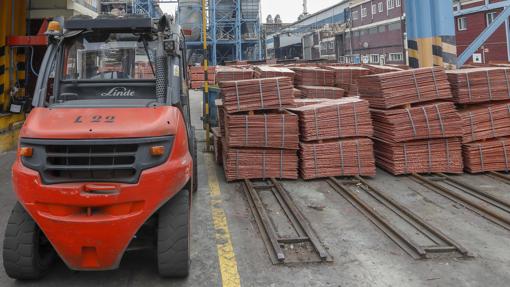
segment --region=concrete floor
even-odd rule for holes
[[[221,168],[211,168],[212,154],[199,153],[199,190],[194,199],[194,208],[192,216],[192,255],[191,275],[186,280],[164,280],[157,277],[152,252],[132,252],[125,256],[119,270],[108,272],[74,272],[67,269],[62,263],[58,263],[49,275],[39,282],[21,284],[10,279],[0,269],[0,286],[219,286],[223,285],[217,250],[217,230],[214,225],[209,187],[215,175],[219,182],[221,203],[214,206],[225,211],[232,242],[238,272],[242,286],[509,286],[510,277],[510,232],[434,193],[405,177],[393,177],[382,171],[370,182],[429,222],[466,248],[475,256],[471,259],[438,259],[418,261],[412,259],[323,181],[297,181],[284,183],[291,196],[307,218],[334,258],[333,263],[286,266],[272,266],[239,184],[226,184]],[[9,214],[15,200],[10,181],[10,166],[14,158],[14,152],[0,155],[0,234],[2,238]],[[475,176],[464,175],[461,179],[491,193],[510,201],[510,185],[506,185],[483,175]],[[193,91],[192,95],[194,124],[199,130],[201,95]],[[203,147],[203,130],[197,133]],[[321,210],[309,207],[318,205],[325,207]]]

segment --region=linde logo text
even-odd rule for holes
[[[106,92],[104,92],[100,94],[100,96],[105,97],[131,97],[135,96],[135,91],[133,90],[128,89],[124,87],[115,87]]]

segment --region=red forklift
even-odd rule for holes
[[[186,277],[190,267],[190,214],[192,193],[197,189],[197,151],[194,129],[191,124],[188,92],[186,86],[186,56],[184,35],[172,17],[167,15],[158,20],[135,15],[120,17],[105,15],[94,19],[84,16],[75,17],[66,21],[62,30],[58,22],[50,23],[48,29],[48,48],[43,60],[33,96],[33,108],[21,130],[16,160],[12,168],[13,187],[18,200],[10,216],[3,243],[3,264],[9,277],[21,280],[39,279],[47,273],[55,259],[60,258],[70,269],[86,271],[109,270],[118,268],[124,253],[130,249],[155,248],[159,274],[164,277]]]

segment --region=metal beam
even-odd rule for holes
[[[491,4],[488,4],[471,8],[459,10],[460,11],[454,11],[454,16],[456,17],[471,14],[476,13],[493,10],[496,9],[505,8],[509,6],[510,6],[510,2],[508,1],[502,1],[500,2],[495,3]]]
[[[458,58],[457,65],[459,68],[464,65],[467,61],[493,34],[508,18],[510,15],[510,6],[507,6],[496,18],[469,46],[466,49]]]

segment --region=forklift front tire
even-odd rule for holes
[[[18,202],[15,206],[9,218],[5,234],[3,245],[3,262],[5,270],[8,276],[14,279],[23,280],[35,280],[44,277],[55,260],[56,254],[51,244],[31,217],[25,210],[22,205]]]
[[[157,241],[157,262],[159,274],[163,277],[175,278],[180,277],[186,277],[189,275],[190,263],[190,195],[188,189],[183,189],[164,205],[160,208],[158,216]]]

